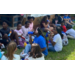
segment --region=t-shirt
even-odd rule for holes
[[[62,27],[64,32],[68,31],[67,30],[65,25],[62,25],[64,26],[60,26]]]
[[[70,17],[68,16],[64,16],[64,19],[70,19]]]
[[[60,35],[61,34],[56,34],[53,38],[53,42],[57,43],[54,45],[54,50],[55,48],[56,52],[62,51],[62,47],[63,47],[62,43],[62,39]]]
[[[6,30],[2,28],[0,31],[3,37],[4,34],[9,34],[10,30],[8,27]]]
[[[75,30],[71,28],[72,29],[67,30],[66,33],[74,37],[75,39]]]
[[[0,60],[2,56],[1,50],[0,53]]]
[[[30,23],[29,27],[31,32],[33,29],[33,23],[34,22]]]
[[[30,28],[25,28],[25,26],[22,26],[23,36],[26,37],[26,36],[30,30]]]
[[[18,30],[16,29],[13,31],[17,32],[18,35],[22,35],[23,33],[22,29]],[[19,38],[19,41],[22,41],[22,38]]]
[[[41,55],[43,56],[38,58],[28,57],[28,60],[46,60],[44,58],[44,54]]]
[[[42,52],[44,55],[48,55],[48,51],[45,38],[44,37],[40,35],[38,38],[37,35],[34,39],[33,43],[35,43],[39,44],[40,48],[43,49],[41,48],[45,48],[47,49]]]
[[[20,55],[15,54],[12,56],[14,56],[13,60],[20,60]],[[1,59],[2,60],[8,60],[8,59],[4,54]]]

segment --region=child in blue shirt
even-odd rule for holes
[[[73,25],[74,24],[72,20],[70,19],[72,18],[67,15],[69,14],[65,14],[64,19],[65,23],[71,25]]]

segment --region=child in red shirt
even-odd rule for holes
[[[68,31],[67,30],[65,24],[64,26],[64,21],[62,21],[61,24],[61,26],[64,32]]]

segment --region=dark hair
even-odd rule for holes
[[[40,25],[41,23],[41,26],[44,21],[47,25],[48,21],[46,20],[47,18],[47,16],[44,16],[43,19],[42,18]]]
[[[8,20],[3,20],[2,23],[3,25],[3,22],[6,22],[8,26],[9,24]]]
[[[64,23],[64,21],[61,21],[61,23]]]
[[[33,20],[36,19],[32,16],[28,16],[27,18],[28,20],[33,19]]]
[[[42,57],[42,53],[41,49],[39,45],[34,43],[34,46],[32,46],[30,54],[30,58],[32,55],[33,58],[37,58]],[[33,45],[33,44],[32,43],[32,45]]]
[[[22,23],[20,21],[19,23],[18,21],[17,26]]]
[[[41,29],[41,28],[36,29],[38,30],[38,34],[43,36],[45,38],[47,46],[48,46],[48,42],[47,39],[44,35]]]
[[[58,17],[58,14],[55,14],[55,17]]]
[[[61,38],[63,38],[63,36],[62,32],[61,27],[56,27],[57,32],[60,34]]]
[[[73,28],[72,27],[72,25],[67,24],[66,28],[69,29]]]
[[[47,15],[48,19],[50,19],[50,15]]]
[[[29,22],[30,21],[26,21],[25,24],[28,24]]]
[[[64,14],[60,14],[60,16],[64,16]]]

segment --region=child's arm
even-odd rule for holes
[[[30,40],[30,44],[32,44],[32,37],[33,36],[29,35]]]

